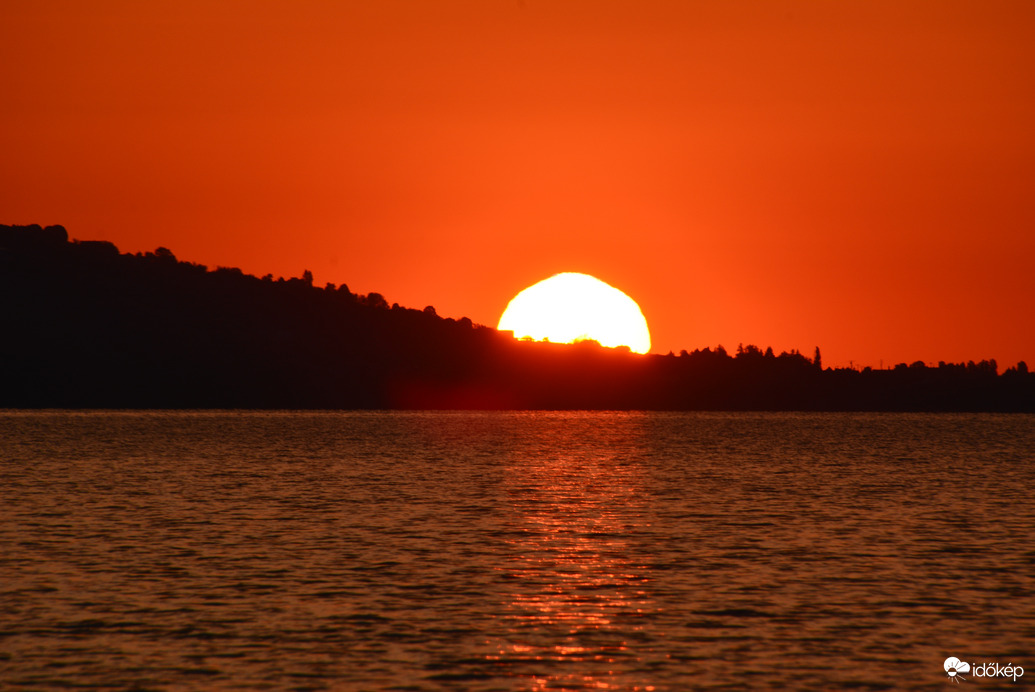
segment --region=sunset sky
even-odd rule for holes
[[[625,291],[639,303],[651,327],[654,352],[752,343],[780,350],[821,348],[827,366],[997,359],[1001,370],[1023,358],[1035,367],[1035,1],[607,2],[602,0],[283,2],[4,0],[0,5],[0,223],[64,224],[73,238],[113,240],[124,252],[169,247],[180,259],[288,278],[311,269],[318,283],[346,283],[355,292],[381,291],[389,301],[495,326],[510,297],[532,283],[564,270],[591,274]]]

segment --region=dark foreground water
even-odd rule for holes
[[[946,657],[1024,667],[1018,681],[964,675],[970,688],[1031,688],[1035,675],[1035,417],[1019,415],[524,413],[0,412],[0,688],[488,690],[679,690],[700,687],[816,689],[956,688],[942,669]]]

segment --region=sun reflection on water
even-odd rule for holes
[[[569,453],[527,457],[508,471],[506,489],[513,515],[513,532],[507,540],[507,561],[496,568],[499,578],[509,584],[500,617],[508,635],[488,657],[526,678],[531,689],[597,689],[654,690],[643,670],[651,652],[649,619],[656,609],[650,595],[649,563],[637,545],[636,535],[651,529],[648,504],[641,493],[641,468],[635,463],[637,444],[624,427],[624,435],[615,441],[613,456],[581,454],[575,439]]]

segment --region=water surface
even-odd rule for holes
[[[0,412],[0,682],[18,690],[81,686],[104,689],[680,690],[701,687],[812,689],[900,689],[945,687],[944,658],[1012,662],[1032,670],[1018,685],[1035,680],[1035,504],[1035,416],[892,414],[56,412]],[[991,690],[993,681],[967,680]]]

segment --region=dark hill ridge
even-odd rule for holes
[[[416,310],[388,304],[381,294],[356,295],[343,286],[313,287],[311,275],[284,280],[182,262],[163,247],[152,253],[121,254],[113,244],[101,241],[70,241],[62,226],[0,226],[0,307],[4,332],[0,343],[0,407],[217,408],[489,408],[844,410],[942,410],[1035,411],[1035,377],[1023,363],[999,375],[994,362],[899,366],[890,371],[821,370],[818,361],[794,352],[777,355],[748,345],[732,356],[720,348],[665,356],[642,356],[593,344],[561,345],[519,342],[491,328],[438,316],[432,307]]]

